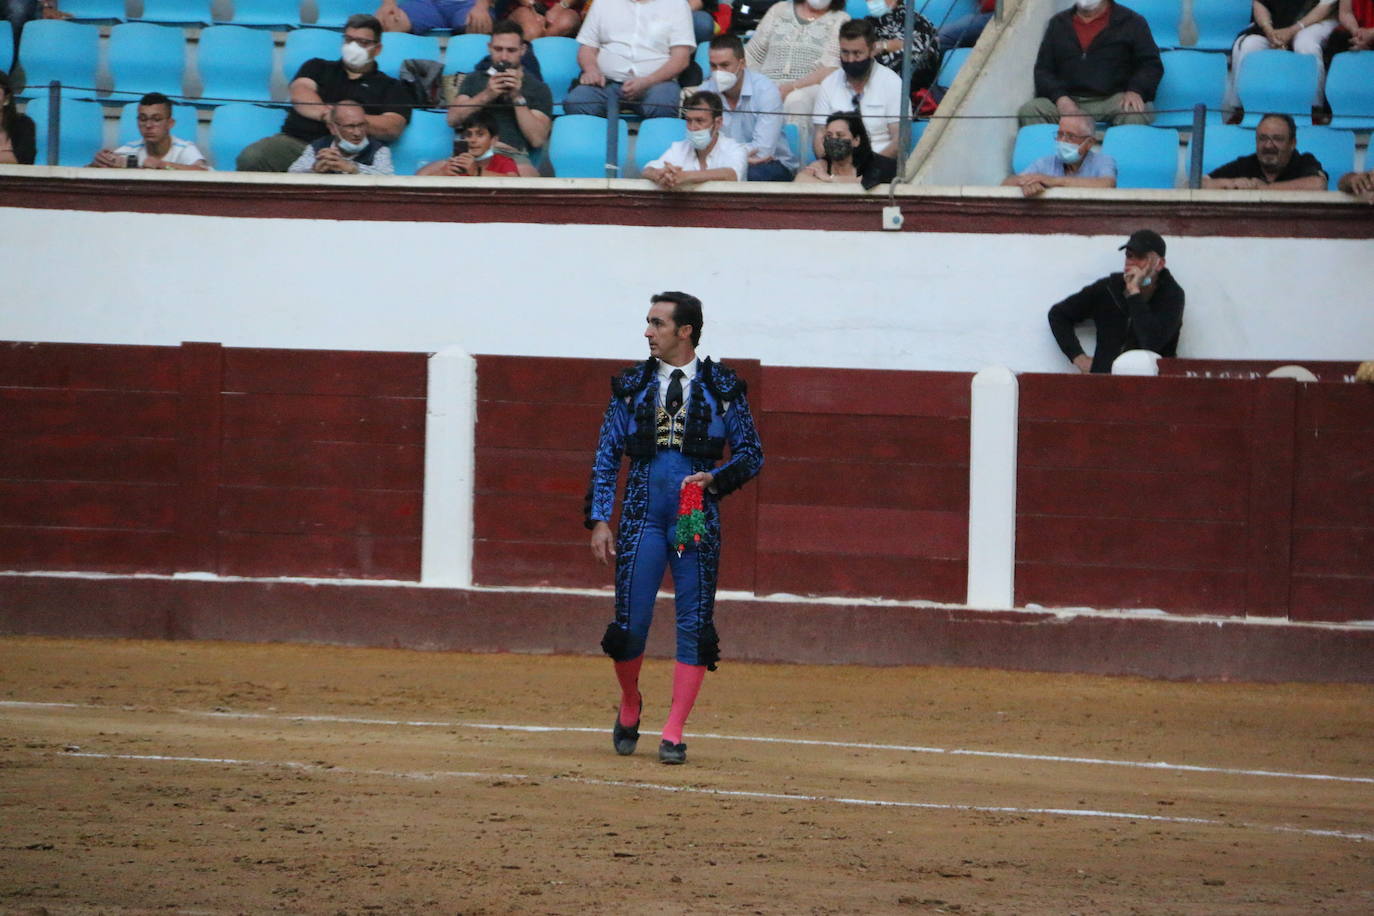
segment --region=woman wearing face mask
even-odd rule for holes
[[[747,66],[777,83],[788,119],[806,135],[819,84],[824,78],[839,68],[838,30],[850,18],[845,11],[846,0],[794,0],[794,2],[777,2],[768,9],[746,46]]]
[[[34,164],[36,152],[36,132],[34,123],[31,118],[17,112],[8,77],[4,71],[0,71],[0,164]]]
[[[904,0],[867,0],[868,19],[874,22],[879,38],[874,56],[877,61],[900,75],[902,71],[905,15]],[[940,62],[939,35],[933,24],[919,12],[913,12],[912,53],[912,91],[928,88],[934,82]]]
[[[501,177],[513,177],[518,175],[518,167],[513,159],[495,152],[494,147],[498,132],[497,122],[491,113],[483,109],[479,109],[464,120],[460,128],[464,143],[455,144],[455,155],[432,163],[419,170],[416,174],[430,176]]]
[[[821,182],[839,184],[860,184],[866,191],[879,184],[891,181],[895,174],[896,164],[894,160],[874,153],[861,116],[856,112],[835,112],[829,116],[823,130],[823,156],[800,171],[794,180],[798,182]]]

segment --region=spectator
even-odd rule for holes
[[[455,142],[454,156],[431,163],[418,171],[418,175],[434,176],[438,175],[480,177],[516,177],[519,173],[515,160],[497,151],[497,142],[499,135],[498,119],[489,111],[484,109],[471,113],[461,124],[463,139]]]
[[[447,115],[449,125],[457,128],[477,109],[487,110],[496,121],[498,139],[495,146],[496,152],[515,161],[521,176],[537,177],[538,171],[530,162],[530,151],[544,147],[550,134],[553,112],[553,98],[549,87],[534,75],[526,73],[522,65],[526,44],[521,27],[511,20],[502,20],[493,27],[488,45],[489,56],[485,67],[481,65],[465,76]]]
[[[867,20],[874,25],[877,37],[874,59],[900,77],[902,72],[905,18],[904,0],[867,0],[868,14]],[[921,12],[913,11],[912,54],[912,78],[911,87],[913,91],[927,88],[934,82],[941,62],[937,29]]]
[[[346,100],[334,104],[327,125],[331,134],[311,142],[287,171],[295,173],[395,175],[389,148],[367,135],[368,122],[362,106],[357,102]]]
[[[616,92],[633,112],[644,117],[675,117],[681,90],[676,79],[689,65],[695,46],[690,8],[685,0],[596,0],[578,33],[578,62],[582,70],[578,85],[569,92],[563,107],[569,113],[605,116],[608,93]]]
[[[723,134],[723,106],[720,96],[711,91],[698,91],[689,96],[684,103],[687,139],[674,142],[663,155],[647,164],[641,175],[666,190],[673,190],[713,180],[726,181],[745,181],[748,169],[748,156],[745,146]]]
[[[172,117],[172,101],[162,93],[148,93],[139,100],[137,110],[137,126],[142,139],[136,142],[122,145],[113,150],[101,150],[94,156],[91,167],[118,168],[132,167],[145,169],[208,170],[204,156],[193,143],[170,136],[176,122]]]
[[[1350,51],[1369,50],[1374,49],[1374,0],[1339,0],[1337,20],[1338,26],[1331,35],[1326,46],[1326,65],[1329,69],[1331,60],[1335,54]]]
[[[1291,115],[1270,113],[1263,116],[1255,130],[1256,154],[1241,157],[1214,170],[1202,180],[1202,188],[1221,189],[1318,191],[1327,189],[1328,177],[1318,159],[1310,153],[1296,153],[1295,122]]]
[[[493,26],[487,9],[489,0],[382,0],[382,5],[375,11],[375,17],[386,32],[401,32],[423,35],[435,30],[449,30],[455,33],[465,32],[488,33]]]
[[[1339,190],[1363,199],[1367,203],[1374,204],[1374,169],[1363,172],[1353,171],[1345,174],[1337,181]]]
[[[371,15],[359,14],[347,19],[341,60],[310,59],[302,65],[289,86],[292,108],[287,116],[281,133],[267,137],[248,146],[237,156],[238,171],[286,172],[311,142],[330,136],[328,121],[332,104],[348,99],[363,105],[367,118],[369,136],[384,143],[392,142],[400,136],[411,116],[412,97],[403,85],[377,68],[375,60],[382,47],[382,27]]]
[[[1270,48],[1287,49],[1313,56],[1318,67],[1318,85],[1312,104],[1313,108],[1323,108],[1325,70],[1323,58],[1324,47],[1338,23],[1334,16],[1336,5],[1335,0],[1252,0],[1252,24],[1239,34],[1232,48],[1230,73],[1224,107],[1230,110],[1240,105],[1236,89],[1236,80],[1244,58],[1254,51]]]
[[[858,183],[866,190],[890,181],[895,177],[896,161],[874,153],[862,117],[856,112],[836,112],[828,117],[822,133],[822,155],[797,174],[796,182]]]
[[[10,24],[12,36],[12,59],[4,64],[12,71],[18,60],[22,32],[26,23],[37,18],[50,19],[71,19],[72,15],[59,10],[56,0],[5,0],[6,16]]]
[[[34,122],[28,116],[17,112],[8,76],[4,71],[0,71],[0,164],[34,164],[36,153],[36,132]]]
[[[692,15],[693,28],[695,41],[698,45],[713,38],[716,32],[716,16],[719,6],[719,0],[688,0]]]
[[[1021,125],[1058,121],[1059,115],[1084,113],[1113,124],[1148,124],[1154,118],[1149,106],[1164,72],[1160,55],[1145,18],[1112,0],[1077,0],[1075,8],[1056,13],[1049,21],[1034,67],[1035,98],[1023,105],[1018,113]]]
[[[736,35],[724,34],[712,40],[709,50],[710,77],[701,89],[721,94],[724,106],[724,135],[744,145],[748,158],[748,181],[791,181],[797,166],[796,157],[783,131],[781,94],[771,80],[746,66],[743,41]]]
[[[1154,231],[1143,229],[1134,232],[1120,250],[1126,250],[1124,271],[1104,277],[1053,306],[1047,315],[1050,328],[1061,350],[1081,373],[1110,373],[1115,359],[1127,350],[1146,349],[1165,357],[1175,357],[1184,309],[1185,293],[1166,268],[1164,240]],[[1091,359],[1084,352],[1075,330],[1076,323],[1092,320],[1096,327],[1096,346]]]
[[[839,68],[838,32],[842,24],[849,20],[845,0],[779,0],[767,10],[746,46],[746,59],[749,67],[761,73],[777,84],[787,119],[797,126],[803,137],[810,133],[811,119],[820,82]]]
[[[957,47],[971,47],[975,45],[983,30],[994,15],[996,0],[980,0],[978,11],[959,18],[943,25],[939,30],[938,39],[941,52],[946,52]]]
[[[1026,197],[1040,196],[1050,187],[1085,187],[1112,188],[1116,186],[1116,164],[1112,157],[1095,149],[1094,121],[1086,115],[1068,115],[1060,118],[1056,138],[1056,151],[1036,160],[1020,173],[1004,180],[1003,186],[1019,186]]]
[[[825,124],[829,115],[838,111],[857,110],[863,118],[866,129],[877,153],[895,158],[898,140],[901,99],[901,79],[884,67],[873,65],[877,38],[875,29],[870,19],[846,21],[839,33],[841,69],[826,77],[821,83],[813,110],[813,123],[817,128]],[[818,130],[812,139],[816,154],[820,156],[823,139]]]
[[[526,40],[531,42],[541,37],[570,37],[576,34],[582,22],[582,12],[585,6],[585,0],[497,0],[492,6],[492,13],[482,10],[480,15],[494,15],[502,19],[509,19],[521,27]],[[476,8],[469,16],[470,30],[474,20],[479,18],[479,12]]]

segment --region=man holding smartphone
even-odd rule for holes
[[[530,160],[530,152],[544,146],[550,134],[553,109],[552,93],[546,84],[523,68],[522,59],[526,50],[526,42],[521,27],[508,19],[494,24],[488,46],[489,55],[465,76],[449,109],[447,119],[449,125],[457,129],[478,109],[492,113],[496,124],[495,152],[513,159],[522,177],[538,177],[538,172]]]
[[[204,155],[190,142],[172,136],[171,132],[176,123],[172,116],[172,101],[162,93],[148,93],[141,98],[137,107],[137,125],[141,140],[121,145],[113,150],[100,150],[91,163],[91,167],[184,170],[208,170]]]
[[[1081,373],[1110,373],[1117,357],[1127,350],[1146,349],[1165,357],[1175,357],[1181,327],[1185,294],[1165,265],[1166,242],[1157,233],[1147,228],[1133,233],[1120,249],[1126,252],[1123,271],[1104,277],[1053,306],[1048,315],[1050,328],[1061,350]],[[1092,319],[1096,327],[1097,341],[1093,357],[1086,356],[1075,330],[1075,324]]]

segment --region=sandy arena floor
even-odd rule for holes
[[[1289,914],[1374,913],[1374,689],[1367,686],[1196,684],[950,669],[874,669],[731,664],[711,675],[688,729],[689,765],[662,767],[654,752],[670,689],[668,662],[645,664],[645,735],[637,755],[620,759],[609,749],[615,692],[608,662],[592,658],[465,655],[317,647],[0,638],[0,913],[633,913]]]

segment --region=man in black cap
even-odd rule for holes
[[[1053,306],[1048,313],[1049,326],[1061,350],[1082,373],[1110,373],[1115,359],[1127,350],[1146,349],[1166,357],[1175,357],[1184,307],[1184,292],[1165,266],[1166,243],[1152,230],[1142,229],[1133,233],[1120,250],[1126,251],[1124,270],[1100,279]],[[1086,356],[1076,334],[1075,324],[1091,319],[1095,323],[1097,343],[1093,357]]]

